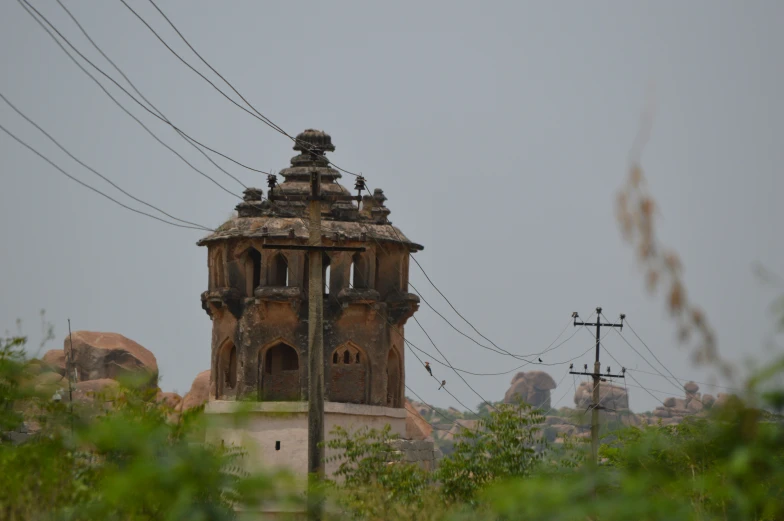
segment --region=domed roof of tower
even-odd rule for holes
[[[307,204],[306,199],[311,190],[310,183],[312,172],[317,171],[320,175],[320,191],[327,198],[322,203],[322,235],[326,237],[356,240],[372,239],[406,244],[413,251],[422,250],[423,246],[410,241],[387,219],[390,212],[385,203],[387,199],[382,190],[377,188],[371,194],[363,193],[360,204],[351,191],[337,181],[343,177],[331,164],[325,153],[336,151],[331,136],[322,130],[307,129],[296,136],[293,149],[301,153],[291,158],[290,166],[278,172],[283,178],[283,183],[277,183],[277,176],[269,176],[267,198],[261,188],[247,188],[244,192],[243,201],[236,206],[237,216],[229,220],[208,236],[199,241],[198,245],[205,245],[211,242],[243,237],[248,238],[275,237],[293,239],[308,239]],[[340,200],[330,200],[330,196],[339,196]]]
[[[332,143],[330,135],[323,131],[312,129],[308,129],[296,136],[294,150],[304,152],[317,152],[322,154],[327,151],[331,152],[335,151],[335,147]]]

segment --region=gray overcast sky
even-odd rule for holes
[[[427,248],[416,257],[460,311],[497,344],[517,352],[540,351],[552,341],[576,309],[585,317],[600,304],[609,318],[625,312],[638,333],[676,375],[707,381],[708,372],[691,366],[687,352],[678,346],[661,297],[645,295],[641,272],[628,245],[622,243],[614,215],[614,198],[626,175],[628,153],[652,84],[657,111],[643,163],[661,210],[659,237],[682,255],[690,297],[703,306],[716,327],[721,351],[735,361],[768,361],[772,322],[768,307],[776,292],[753,276],[756,261],[783,274],[782,224],[784,105],[782,64],[784,4],[775,1],[741,2],[214,2],[177,0],[159,3],[192,43],[266,115],[293,134],[311,126],[329,131],[338,150],[331,157],[340,165],[365,174],[371,187],[384,188],[395,225]],[[206,251],[194,245],[201,233],[170,227],[129,212],[73,183],[2,133],[0,140],[3,184],[0,193],[0,330],[12,330],[18,316],[36,344],[40,307],[55,324],[59,348],[71,317],[74,329],[121,332],[155,352],[166,389],[186,393],[195,374],[209,367],[210,323],[198,300],[207,283]],[[138,196],[181,217],[216,227],[228,217],[237,201],[194,172],[149,137],[74,66],[15,1],[0,2],[0,90],[79,157]],[[290,142],[230,104],[173,57],[120,2],[66,1],[91,35],[165,114],[196,138],[259,168],[281,170],[293,154]],[[512,369],[514,361],[470,344],[425,307],[416,315],[456,366],[488,372]],[[110,192],[108,185],[76,165],[2,103],[0,121],[83,180]],[[208,164],[177,137],[120,95],[119,99],[187,157],[238,193],[243,189]],[[434,405],[455,405],[407,353],[407,384]],[[55,2],[32,2],[84,51],[105,65]],[[500,400],[513,374],[469,378],[485,398]],[[130,2],[177,50],[188,51],[146,1]],[[651,369],[613,333],[605,345],[628,368]],[[592,338],[581,332],[544,361],[564,361],[589,348]],[[435,366],[457,398],[472,407],[480,401],[455,375]],[[443,313],[449,308],[412,266],[412,282]],[[657,402],[641,389],[630,389],[634,410],[652,409]],[[680,394],[659,376],[638,375],[644,386]],[[430,351],[427,340],[412,320],[406,333],[413,342]],[[553,398],[571,403],[571,378],[564,378]],[[231,168],[246,184],[264,187],[263,176]],[[567,366],[546,368],[558,382]]]

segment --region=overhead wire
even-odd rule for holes
[[[212,82],[197,70],[192,66],[171,48],[157,33],[145,20],[125,2],[122,0],[121,0],[126,7],[134,13],[137,17],[138,18],[152,31],[161,42],[162,43],[176,56],[185,64],[195,72],[198,74],[209,83],[217,90],[222,94],[228,99],[233,102],[233,103],[247,112],[250,112],[248,111],[238,104],[228,96]],[[197,54],[202,61],[210,67],[210,69],[221,77],[232,89],[233,90],[250,106],[252,107],[252,106],[233,86],[221,75],[207,62],[203,59],[189,43],[174,25],[157,6],[154,2],[151,1],[151,2],[155,7],[166,19],[175,30],[178,34],[186,43],[191,49],[193,52]],[[68,10],[66,8],[66,12],[68,12],[68,13],[80,29],[90,41],[109,62],[110,60],[110,62],[126,80],[127,81],[131,84],[132,87],[140,96],[141,97],[157,111],[158,109],[153,106],[135,87],[130,81],[124,73],[120,70],[119,69],[114,62],[111,61],[100,49],[95,43],[89,36],[83,28]],[[460,315],[462,319],[466,321],[477,333],[496,347],[502,351],[506,354],[517,357],[522,359],[523,358],[518,355],[515,355],[507,351],[500,348],[498,348],[498,346],[486,337],[479,332],[465,317],[461,315],[460,314],[452,304],[447,300],[450,305],[455,311],[459,315]],[[163,119],[166,123],[170,124],[181,136],[187,140],[186,136],[183,135],[183,133],[168,121],[163,114],[158,111],[160,114],[159,119]],[[110,77],[107,74],[107,77],[111,80],[123,90],[128,95],[138,103],[144,108],[149,111],[149,109],[148,109],[131,95],[115,81]],[[270,125],[273,129],[274,128],[280,132],[284,133],[284,134],[291,138],[292,137],[287,135],[289,134],[285,134],[286,133],[282,131],[282,129],[273,123],[267,118],[265,116],[261,115],[262,118],[265,118],[262,120],[267,120],[265,121],[273,124]],[[414,259],[417,264],[418,264],[420,268],[428,279],[429,281],[444,298],[446,299],[446,298],[443,294],[433,283],[431,279],[427,275],[419,263]],[[483,346],[483,345],[477,342],[471,337],[467,335],[466,335],[452,325],[452,326],[454,329],[481,346],[487,348],[487,346]],[[91,63],[76,49],[71,45],[71,47],[87,61],[89,62],[87,63]],[[58,32],[63,39],[65,40],[64,36],[52,26],[53,29]],[[436,310],[426,302],[429,307],[438,313],[437,310]],[[439,313],[440,316],[446,320],[444,316]],[[40,13],[36,10],[37,13],[45,19]],[[73,59],[67,51],[65,52]],[[65,5],[64,7],[61,3],[60,5],[65,9]],[[392,227],[393,230],[396,234],[396,230],[395,232],[394,227]],[[205,158],[206,156],[209,160],[209,158],[205,153]],[[99,82],[95,81],[102,87]],[[551,365],[559,365],[557,364],[548,364]],[[74,60],[77,65],[79,63]],[[451,365],[450,363],[449,366],[454,369]],[[59,46],[59,41],[58,43],[56,39],[55,40],[58,44]],[[294,138],[292,138],[293,139],[296,141],[294,142],[298,141]],[[238,197],[240,197],[235,194],[232,194]],[[32,8],[29,3],[27,5],[31,7]],[[50,33],[50,36],[54,36]],[[546,352],[548,350],[546,350],[542,352]],[[26,0],[22,0],[26,2],[27,4]],[[332,164],[334,165],[332,166],[338,166],[336,165]],[[424,300],[425,300],[423,296],[422,298]],[[341,171],[344,171],[342,168]],[[220,168],[217,164],[218,168]],[[401,241],[402,243],[402,239],[400,239]],[[536,354],[540,354],[542,353],[538,353]],[[65,51],[64,47],[63,50]],[[58,0],[58,4],[59,2],[59,0]],[[49,24],[50,26],[52,25],[50,24]],[[105,72],[104,75],[106,75]],[[255,107],[254,110],[256,110]],[[154,112],[153,115],[155,115]],[[215,164],[214,161],[213,164]],[[351,173],[349,172],[348,172],[346,173]],[[352,175],[357,175],[355,174],[354,174]],[[448,319],[447,322],[449,322]],[[46,31],[49,32],[48,30]],[[443,352],[442,355],[443,357]]]
[[[59,5],[63,9],[86,38],[91,44],[122,77],[140,98],[155,111],[150,113],[170,126],[181,137],[192,146],[210,162],[217,168],[240,184],[244,188],[248,188],[242,181],[213,161],[200,147],[210,151],[242,167],[255,172],[267,174],[267,172],[250,167],[239,162],[230,157],[195,140],[175,126],[165,115],[162,111],[155,106],[136,86],[125,73],[102,49],[93,39],[79,21],[72,13],[62,2],[62,0],[56,0]],[[140,104],[146,111],[151,112],[144,105]],[[123,89],[127,96],[132,96],[128,92]],[[118,83],[114,83],[120,87]]]
[[[625,374],[632,378],[638,385],[657,401],[664,406],[664,402],[654,395],[652,393],[647,387],[642,386],[642,384],[627,370]],[[617,360],[607,348],[605,345],[604,350],[613,360],[617,364],[622,367],[621,363]],[[693,398],[702,403],[702,401],[695,397]],[[616,328],[612,328],[613,330]]]
[[[60,48],[77,66],[84,73],[93,80],[106,95],[122,110],[142,127],[153,139],[173,153],[195,171],[232,196],[242,199],[239,195],[226,188],[213,178],[193,165],[178,152],[162,140],[139,119],[118,101],[103,85],[100,81],[82,66],[70,53],[57,38],[53,32],[36,16],[36,14],[50,26],[74,51],[85,59],[88,63],[93,64],[74,47],[70,43],[41,13],[26,0],[16,0],[23,8],[42,28],[53,40]],[[119,84],[115,82],[118,86],[124,90]],[[93,65],[98,71],[98,68]]]
[[[314,150],[311,146],[294,137],[289,134],[254,107],[252,103],[240,93],[236,87],[201,55],[172,21],[158,6],[153,0],[148,0],[194,54],[233,91],[242,99],[253,112],[242,106],[216,85],[172,48],[149,23],[124,0],[120,0],[153,34],[167,49],[185,65],[210,85],[224,97],[236,106],[290,139],[301,146],[306,150]],[[463,316],[433,282],[416,259],[414,261],[429,281],[455,312],[478,334],[503,353],[523,359],[501,348],[491,340],[484,335],[469,321]],[[488,348],[471,337],[463,333],[427,302],[421,294],[417,291],[421,299],[442,317],[457,331],[481,346]],[[328,164],[345,173],[356,176],[360,175],[343,169],[327,158]],[[405,242],[397,233],[391,225],[390,227],[401,242]]]
[[[664,378],[669,383],[673,385],[676,389],[683,390],[683,387],[677,379],[675,379],[675,383],[664,375],[636,349],[632,346],[624,336],[615,328],[611,328],[619,334],[626,344],[652,368],[659,373],[660,376]],[[693,399],[704,405],[701,399],[694,395],[693,394]],[[615,360],[611,353],[605,348],[605,351]],[[665,366],[665,370],[670,371]],[[627,323],[628,326],[628,320]]]
[[[444,359],[447,363],[449,368],[473,391],[484,403],[494,410],[496,410],[492,403],[488,402],[481,394],[474,389],[462,375],[461,373],[455,370],[455,369],[444,354],[438,347],[435,343],[432,338],[429,334],[424,328],[419,321],[414,315],[412,318],[422,331],[436,350]]]
[[[119,201],[73,176],[40,152],[17,136],[0,123],[0,129],[20,144],[48,163],[61,173],[70,179],[88,189],[108,199],[118,205],[130,211],[176,227],[205,231],[200,227],[175,223],[135,208],[129,206]]]
[[[185,65],[209,84],[224,97],[238,107],[261,121],[266,125],[284,135],[308,150],[313,149],[306,143],[302,143],[294,137],[290,135],[255,108],[252,103],[240,93],[238,89],[200,54],[171,20],[158,6],[153,0],[149,0],[150,2],[194,54],[233,91],[240,97],[255,114],[238,103],[193,66],[171,47],[149,23],[124,0],[120,0],[155,36],[163,45]],[[483,338],[489,342],[500,351],[520,359],[524,359],[501,348],[491,340],[484,335],[469,321],[464,317],[435,285],[416,259],[413,259],[431,284],[445,299],[455,312],[465,321]],[[457,331],[482,347],[488,348],[461,331],[452,324],[439,312],[428,303],[421,293],[417,292],[422,300],[445,320]],[[343,169],[327,158],[328,163],[340,171],[356,176],[357,174]],[[394,228],[390,226],[400,241],[404,242],[399,236]]]
[[[692,381],[700,385],[735,391],[742,391],[742,389],[735,387],[721,385],[705,382],[698,381],[683,377],[678,377],[678,381]],[[654,376],[662,377],[661,373],[659,373],[637,369],[627,368],[627,371],[632,371],[643,374]]]
[[[646,349],[662,367],[667,371],[669,375],[679,383],[683,383],[680,381],[688,381],[691,379],[676,377],[669,369],[666,365],[662,363],[660,359],[656,356],[654,351],[648,346],[636,332],[632,326],[627,319],[626,323],[629,328],[635,336]],[[739,391],[739,388],[718,385],[701,382],[694,382],[699,384]],[[662,376],[660,372],[658,376]],[[639,370],[636,371],[640,372]]]
[[[195,55],[245,102],[252,112],[242,106],[224,92],[167,44],[163,38],[135,11],[123,0],[121,0],[126,7],[133,12],[136,16],[155,36],[162,44],[184,64],[203,79],[228,100],[241,109],[281,134],[290,139],[304,149],[313,152],[313,147],[309,144],[304,142],[289,134],[253,106],[238,90],[199,53],[172,21],[157,5],[153,0],[148,0]],[[328,164],[332,165],[337,170],[356,177],[361,175],[344,169],[327,158]]]
[[[155,206],[133,195],[125,190],[108,178],[75,156],[56,139],[39,125],[24,113],[0,91],[0,98],[16,112],[21,117],[43,134],[54,144],[67,155],[72,159],[88,170],[107,182],[126,196],[166,216],[175,221],[202,229],[205,231],[214,231],[210,228],[193,222],[178,218]]]

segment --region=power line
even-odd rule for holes
[[[120,1],[150,30],[161,43],[185,65],[207,82],[224,97],[236,106],[275,130],[299,144],[309,151],[311,148],[290,135],[255,108],[229,81],[200,54],[164,12],[151,0],[150,2],[189,48],[207,67],[224,81],[255,113],[253,113],[235,101],[175,51],[166,42],[125,0]],[[501,351],[513,356],[513,354],[501,348],[491,340],[484,335],[469,321],[464,317],[435,285],[416,259],[414,261],[429,281],[458,315],[472,327],[479,335]],[[344,169],[327,159],[328,163],[343,172],[356,176],[357,174]],[[486,348],[456,328],[447,320],[454,329],[479,345]],[[446,320],[447,319],[426,302],[423,296],[419,294],[424,302]],[[402,243],[402,240],[392,226],[393,231]],[[525,359],[520,357],[516,358]]]
[[[681,382],[672,373],[668,368],[668,367],[663,364],[655,354],[640,337],[636,332],[632,326],[626,322],[629,328],[633,333],[637,339],[641,342],[646,349],[654,358],[670,375],[674,379],[680,384]],[[704,385],[709,385],[708,383]]]
[[[409,391],[422,403],[445,419],[453,425],[458,424],[459,419],[455,418],[450,419],[443,413],[437,408],[431,405],[424,400],[412,389],[407,385],[405,385],[406,389]],[[470,430],[475,430],[466,426],[460,425],[460,427]],[[434,425],[432,423],[428,422],[431,426],[438,429],[442,431],[446,429],[439,429]]]
[[[205,231],[213,231],[211,228],[189,221],[178,218],[153,205],[142,200],[129,193],[105,176],[79,159],[63,146],[52,136],[13,104],[5,95],[0,92],[0,98],[7,104],[20,116],[42,133],[53,143],[71,158],[82,166],[101,178],[128,197],[176,221],[202,229]]]
[[[236,106],[262,122],[269,127],[287,137],[297,144],[303,147],[305,150],[312,151],[313,149],[309,144],[301,141],[286,132],[252,105],[242,94],[199,53],[196,50],[179,30],[171,20],[152,0],[149,1],[174,30],[183,41],[205,65],[223,80],[248,106],[255,114],[246,109],[230,97],[199,71],[173,50],[155,30],[135,11],[123,0],[121,0],[124,5],[135,14],[138,19],[151,31],[162,44],[184,64],[208,83],[223,96]],[[336,169],[352,176],[359,177],[360,174],[349,171],[339,166],[327,158],[327,162]]]
[[[467,381],[460,373],[461,372],[456,371],[447,358],[443,353],[438,347],[416,317],[412,317],[416,323],[420,328],[433,346],[444,359],[448,365],[463,382],[487,405],[494,410],[496,410],[494,406],[489,402],[470,385]]]
[[[555,409],[556,405],[557,404],[567,396],[569,391],[572,390],[575,394],[576,392],[576,384],[574,378],[573,379],[573,384],[571,388],[571,389],[567,387],[566,393],[559,398],[558,400],[553,403],[551,407],[544,415],[546,417],[549,413]]]
[[[224,191],[241,200],[239,195],[227,189],[210,176],[194,166],[170,146],[165,143],[115,98],[107,90],[95,77],[80,64],[60,42],[54,34],[34,15],[33,11],[47,23],[73,50],[89,64],[113,83],[140,106],[154,116],[168,124],[183,138],[216,167],[234,179],[244,187],[243,183],[219,166],[213,160],[197,147],[194,143],[233,161],[241,166],[246,166],[200,143],[148,108],[132,95],[114,79],[90,61],[44,16],[25,0],[17,0],[25,10],[42,28],[71,60],[84,73],[122,110],[135,121],[160,144],[176,155],[192,169],[212,182]],[[285,213],[290,213],[277,206],[272,200],[268,202]],[[119,72],[125,77],[124,73],[118,68]],[[85,36],[89,37],[85,31]],[[132,83],[128,80],[132,87]]]
[[[631,374],[628,375],[644,390],[653,398],[664,406],[664,402],[657,397],[650,391],[646,388]]]
[[[742,391],[742,389],[735,387],[726,386],[704,382],[697,381],[682,377],[678,377],[679,380],[688,381],[692,381],[697,384],[702,385],[724,389],[736,391]],[[658,373],[636,369],[627,368],[627,371],[633,371],[638,373],[661,377],[667,378],[659,373]]]
[[[250,167],[239,162],[230,157],[207,146],[195,140],[171,123],[161,110],[156,107],[149,99],[144,96],[130,79],[118,65],[101,49],[75,17],[60,0],[56,0],[61,7],[68,15],[87,39],[93,46],[112,66],[125,80],[141,99],[147,103],[156,113],[150,113],[169,125],[187,142],[203,155],[210,162],[228,176],[236,181],[245,188],[248,188],[244,183],[216,163],[198,147],[201,147],[223,157],[236,164],[249,170],[260,173],[267,174],[267,172]],[[150,112],[145,106],[141,106]],[[124,91],[129,96],[131,95]]]
[[[31,146],[0,124],[0,129],[16,141],[48,163],[68,178],[117,204],[122,207],[131,211],[170,225],[175,227],[193,229],[203,231],[204,228],[171,222],[148,213],[128,206],[86,183],[76,178]]]
[[[93,64],[74,47],[69,42],[43,15],[25,0],[17,0],[29,15],[36,21],[61,49],[87,76],[91,78],[108,97],[122,110],[133,119],[149,134],[160,144],[173,153],[184,162],[192,169],[232,196],[242,199],[240,196],[226,188],[210,176],[193,165],[178,152],[164,142],[151,130],[116,99],[108,91],[95,76],[94,76],[81,65],[60,42],[57,38],[33,13],[30,9],[36,13],[79,55],[100,72],[103,72]],[[107,75],[103,73],[106,76],[123,90],[130,96],[125,89]],[[146,107],[136,100],[142,107]]]
[[[468,411],[475,415],[475,416],[480,417],[480,415],[475,412],[469,407],[462,402],[447,389],[445,384],[445,380],[440,382],[441,386],[440,388],[442,388],[454,399],[462,406]],[[417,354],[412,351],[412,354],[418,359],[420,363],[424,366],[424,364]],[[433,374],[429,374],[433,379],[438,382],[438,380]]]
[[[670,383],[673,383],[665,376],[652,364],[631,344],[626,339],[622,334],[618,332],[619,335],[630,348],[647,363],[650,367],[656,371]],[[672,384],[675,385],[678,387],[676,384]]]
[[[238,103],[217,86],[208,78],[194,67],[171,47],[152,27],[144,18],[140,15],[124,0],[120,0],[126,8],[132,12],[155,36],[165,47],[185,65],[198,75],[209,84],[224,97],[233,104],[239,108],[278,132],[283,132],[280,128],[268,121],[267,117],[260,117]]]
[[[635,349],[631,345],[625,338],[622,334],[621,336],[627,344],[628,345],[647,363],[656,371],[658,371],[652,364]],[[675,389],[683,390],[683,387],[677,383],[673,383],[671,380],[664,375],[660,373],[659,374],[660,376],[664,378],[669,383],[670,383],[677,388]],[[705,405],[703,401],[694,394],[693,393],[692,398],[704,406]],[[620,363],[617,360],[616,361],[616,363]],[[610,356],[612,357],[611,353]],[[613,359],[615,360],[614,356]],[[637,381],[636,378],[635,381]],[[609,350],[608,353],[609,355]],[[676,381],[677,382],[677,378]]]
[[[275,124],[268,118],[255,109],[251,103],[218,71],[207,62],[196,50],[161,9],[157,5],[154,1],[150,0],[150,2],[153,6],[169,24],[196,56],[211,70],[219,77],[253,110],[267,122],[270,127],[289,137],[283,129]]]

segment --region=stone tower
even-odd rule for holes
[[[262,189],[248,188],[235,216],[197,244],[207,247],[209,272],[208,289],[201,296],[202,306],[213,321],[211,349],[211,402],[255,397],[264,402],[303,401],[307,396],[308,295],[307,252],[288,249],[268,249],[265,245],[306,245],[308,237],[307,201],[287,201],[287,196],[310,194],[309,178],[314,169],[321,173],[321,193],[352,195],[340,182],[341,174],[330,166],[325,154],[336,150],[329,135],[321,131],[307,130],[297,136],[291,166],[280,172],[285,181],[271,189],[271,197],[262,199]],[[324,317],[324,366],[327,402],[400,408],[404,408],[404,325],[418,308],[419,298],[408,291],[409,254],[424,248],[408,239],[389,222],[383,191],[377,189],[372,195],[365,195],[360,205],[352,201],[322,202],[322,244],[365,248],[364,253],[340,252],[322,253],[325,274]]]

